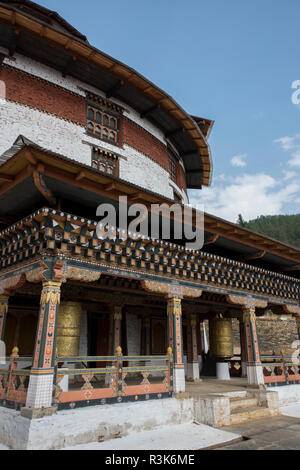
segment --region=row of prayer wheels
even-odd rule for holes
[[[78,356],[79,352],[80,333],[82,310],[81,303],[69,301],[70,302],[62,302],[59,309],[57,335],[57,351],[59,357],[71,357]],[[234,343],[232,325],[231,319],[227,318],[220,318],[218,317],[210,320],[209,325],[210,355],[219,361],[224,361],[228,360],[234,356]]]

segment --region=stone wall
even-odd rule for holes
[[[257,331],[261,354],[271,353],[275,350],[276,354],[280,352],[280,350],[290,350],[293,342],[298,339],[296,321],[294,317],[288,316],[265,316],[256,319]],[[233,328],[235,348],[236,353],[240,348],[240,344],[239,321],[235,319],[233,321]]]

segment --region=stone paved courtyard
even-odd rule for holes
[[[223,428],[224,430],[239,434],[248,439],[235,444],[220,447],[218,450],[300,450],[300,418],[298,418],[287,416],[280,416],[271,418],[252,421],[238,425],[230,426]]]

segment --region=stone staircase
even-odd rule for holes
[[[258,395],[253,392],[241,392],[238,396],[234,395],[229,397],[230,403],[230,425],[239,424],[250,420],[259,419],[267,417],[274,416],[274,411],[268,407],[267,403],[260,403]]]

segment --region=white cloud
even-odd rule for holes
[[[248,164],[244,161],[247,159],[248,155],[248,154],[244,153],[246,154],[235,155],[237,156],[232,157],[231,162],[232,166],[239,167],[244,167]]]
[[[290,167],[300,167],[300,134],[296,134],[296,135],[291,137],[287,136],[274,140],[274,143],[279,143],[281,147],[284,151],[290,152],[290,158],[287,163]]]
[[[223,184],[216,185],[209,188],[205,188],[201,191],[190,191],[190,201],[192,205],[202,203],[206,212],[234,222],[236,222],[240,213],[245,220],[253,219],[261,215],[275,215],[281,213],[285,204],[290,203],[296,204],[296,200],[299,196],[300,190],[298,181],[291,181],[288,185],[284,185],[268,174],[262,173],[256,174],[244,174]]]
[[[294,148],[295,146],[295,140],[297,139],[297,135],[293,137],[286,136],[275,140],[274,139],[274,143],[279,143],[282,149],[286,151],[288,151]]]
[[[291,154],[291,158],[292,157],[288,162],[288,165],[292,167],[300,167],[300,146],[296,151]]]
[[[297,176],[297,172],[293,171],[285,170],[283,170],[284,175],[284,179],[285,181],[293,178]]]
[[[292,213],[300,213],[300,176],[299,172],[300,164],[300,133],[293,136],[288,136],[282,137],[274,141],[277,144],[288,154],[288,158],[282,165],[282,177],[277,179],[265,172],[253,174],[245,173],[235,177],[231,175],[221,174],[215,178],[213,186],[208,188],[204,188],[200,191],[189,191],[190,201],[192,205],[203,204],[205,211],[212,214],[233,222],[236,222],[240,213],[245,220],[250,220],[262,215],[275,215],[285,213],[287,210]],[[248,165],[246,161],[248,154],[235,155],[231,160],[231,165],[242,168]]]

